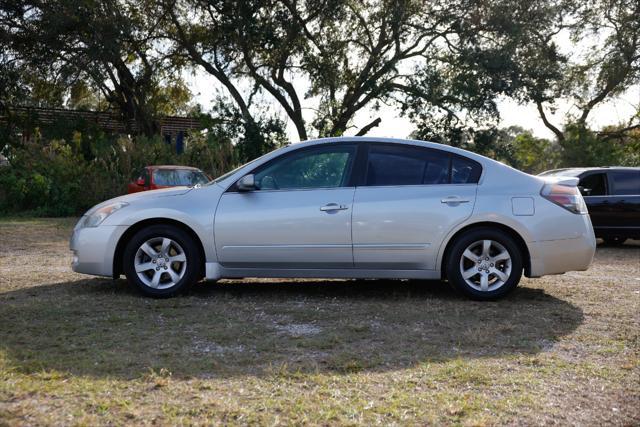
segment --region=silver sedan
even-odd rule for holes
[[[534,177],[485,157],[453,147],[420,141],[361,137],[343,137],[309,141],[280,148],[202,186],[183,187],[133,194],[106,201],[89,210],[76,225],[70,244],[73,254],[72,270],[90,275],[117,277],[123,274],[146,295],[157,297],[173,296],[203,278],[214,281],[222,278],[273,277],[446,279],[463,294],[475,299],[496,299],[515,289],[522,275],[533,277],[588,269],[597,246],[587,210],[574,177]]]

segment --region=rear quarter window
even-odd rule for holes
[[[478,183],[482,170],[480,164],[472,160],[454,155],[451,162],[451,184],[459,184]]]

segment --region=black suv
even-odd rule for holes
[[[601,237],[607,244],[622,244],[627,238],[640,239],[640,168],[624,167],[599,167],[597,168],[574,168],[550,170],[539,174],[543,176],[571,176],[579,178],[579,188],[587,204],[596,237]]]

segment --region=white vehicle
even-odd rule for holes
[[[449,146],[419,141],[361,137],[343,137],[308,141],[278,149],[200,187],[183,187],[133,194],[106,201],[89,210],[76,225],[70,244],[74,254],[72,266],[75,272],[116,278],[123,274],[146,295],[160,297],[175,295],[202,278],[214,281],[223,278],[269,277],[445,279],[470,298],[497,299],[515,288],[523,274],[531,278],[589,268],[597,245],[586,207],[577,187],[577,177],[534,177],[485,157]]]

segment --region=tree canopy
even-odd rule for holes
[[[300,140],[351,133],[362,135],[381,124],[382,116],[376,114],[381,108],[392,109],[414,122],[420,136],[447,141],[465,136],[470,140],[497,127],[499,120],[498,100],[505,98],[536,105],[541,121],[561,142],[576,135],[575,129],[586,129],[592,111],[640,82],[640,3],[633,0],[595,0],[577,3],[570,0],[544,0],[537,2],[504,0],[59,0],[0,0],[0,100],[6,104],[25,103],[95,109],[114,108],[125,118],[135,120],[144,134],[155,135],[154,116],[198,111],[184,78],[194,72],[205,72],[219,83],[212,112],[239,121],[246,158],[255,157],[278,141],[287,122]],[[640,125],[638,114],[605,131],[608,139],[620,138]],[[557,123],[550,115],[560,103],[570,103],[569,113]],[[365,112],[371,117],[360,129],[354,125]]]

